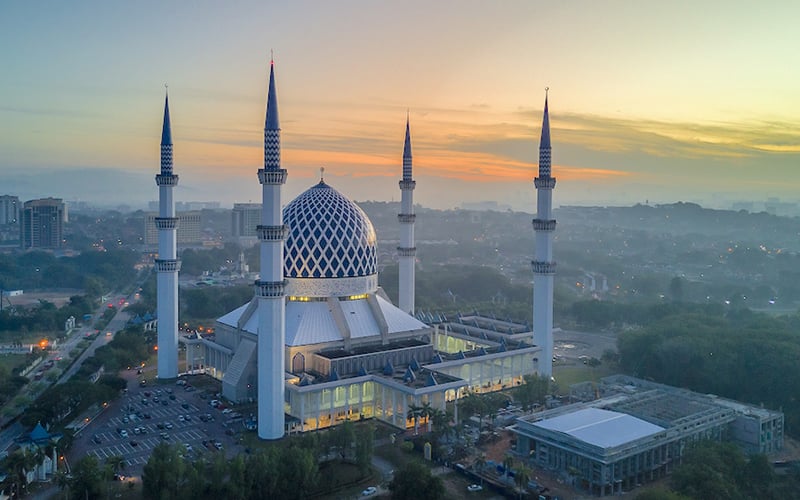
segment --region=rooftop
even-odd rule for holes
[[[569,435],[586,443],[605,449],[623,445],[627,443],[659,433],[666,429],[627,414],[596,408],[587,408],[546,419],[533,423],[534,426]]]

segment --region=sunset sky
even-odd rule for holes
[[[410,111],[414,159],[415,201],[428,207],[453,207],[465,201],[494,200],[520,210],[533,211],[535,173],[545,87],[549,87],[556,205],[691,201],[722,207],[731,200],[800,199],[800,2],[688,1],[364,1],[74,1],[3,2],[0,12],[0,194],[15,194],[25,199],[52,196],[92,202],[142,204],[155,199],[165,81],[169,88],[179,201],[219,200],[227,205],[261,199],[256,172],[262,162],[263,124],[270,50],[274,50],[283,142],[283,164],[289,171],[285,202],[316,182],[324,165],[326,181],[355,200],[397,200],[406,112]]]

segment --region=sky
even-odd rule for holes
[[[220,200],[224,205],[261,200],[257,171],[263,161],[263,127],[270,54],[274,54],[282,133],[282,161],[289,174],[284,196],[286,202],[318,181],[323,166],[327,182],[354,200],[398,201],[405,119],[411,117],[416,204],[445,209],[467,202],[494,201],[517,210],[535,211],[534,190],[545,87],[549,87],[555,206],[690,201],[723,208],[733,200],[762,201],[770,197],[796,203],[800,178],[800,2],[788,1],[523,1],[417,0],[395,1],[83,1],[43,1],[1,3],[0,12],[0,193],[27,199],[50,196],[92,203],[142,205],[155,199],[165,82],[169,89],[178,201]]]

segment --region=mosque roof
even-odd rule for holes
[[[361,208],[348,198],[321,180],[317,185],[311,187],[288,204],[283,211],[283,217],[288,233],[285,243],[285,256],[284,275],[288,278],[347,278],[368,276],[377,274],[377,259],[376,236],[373,225]]]
[[[343,339],[327,301],[287,301],[285,318],[287,346],[312,345],[329,342],[342,341]],[[344,317],[352,339],[357,339],[380,336],[378,321],[375,317],[366,298],[362,299],[340,301]],[[388,334],[410,331],[426,328],[425,324],[401,310],[376,293],[375,298],[388,327]],[[245,312],[249,304],[246,304],[217,319],[220,323],[236,328],[239,320]],[[242,329],[253,334],[257,334],[258,324],[258,314],[251,314]]]

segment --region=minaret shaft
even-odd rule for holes
[[[401,191],[401,211],[397,218],[401,224],[400,243],[398,247],[399,269],[399,287],[398,296],[399,308],[405,312],[413,315],[415,310],[415,256],[416,252],[414,232],[415,216],[413,208],[413,191],[416,184],[412,177],[412,170],[413,166],[411,148],[410,127],[408,119],[407,121],[403,157],[402,179],[399,184]]]
[[[533,313],[534,343],[542,348],[538,364],[539,375],[552,377],[553,340],[553,304],[554,276],[556,265],[553,259],[552,245],[556,223],[552,213],[552,194],[556,181],[551,175],[551,152],[548,102],[546,97],[543,119],[539,159],[539,175],[534,181],[537,192],[537,217],[532,221],[535,234],[535,260],[531,261],[534,275],[533,294]]]
[[[284,372],[285,335],[284,258],[284,248],[285,230],[282,213],[282,187],[286,180],[287,171],[281,168],[280,147],[280,130],[273,63],[271,65],[264,134],[264,167],[257,172],[262,188],[262,203],[261,224],[257,229],[260,245],[260,279],[255,282],[255,297],[258,313],[257,373],[258,387],[258,436],[262,439],[278,439],[284,436],[284,395],[285,391]]]
[[[158,379],[175,379],[178,375],[178,274],[181,262],[177,259],[177,221],[173,191],[178,182],[178,176],[173,173],[173,150],[168,101],[168,96],[165,100],[164,117],[160,150],[161,156],[161,171],[156,177],[156,183],[159,188],[159,216],[155,221],[158,232],[158,258],[155,262],[157,279],[158,341],[157,373]]]

